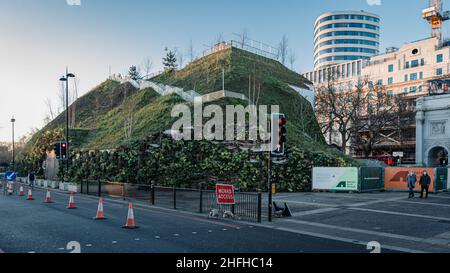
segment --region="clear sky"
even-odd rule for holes
[[[198,55],[221,34],[227,40],[233,38],[232,34],[247,29],[251,38],[276,46],[284,33],[288,38],[290,47],[295,53],[297,60],[295,69],[301,73],[313,68],[313,22],[320,13],[338,10],[365,10],[379,14],[382,20],[381,39],[381,48],[400,45],[429,36],[429,26],[421,17],[421,10],[427,6],[429,0],[233,0],[219,1],[213,0],[0,0],[0,141],[11,140],[10,119],[13,114],[16,118],[17,138],[35,128],[41,128],[47,111],[45,100],[49,97],[56,106],[58,91],[60,87],[59,78],[64,72],[66,66],[79,77],[78,91],[81,96],[108,77],[110,65],[113,73],[125,73],[130,65],[140,65],[146,57],[152,57],[154,71],[160,70],[164,47],[176,48],[187,55],[187,49],[192,39],[195,51]],[[81,5],[68,5],[67,1],[75,3],[81,1]],[[444,1],[444,7],[450,8],[448,1]],[[446,28],[443,33],[448,36]]]

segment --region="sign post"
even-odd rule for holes
[[[220,184],[216,184],[216,192],[217,204],[222,205],[235,205],[235,190],[233,185]]]

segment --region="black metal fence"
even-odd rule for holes
[[[108,196],[114,198],[133,199],[145,202],[155,206],[204,214],[208,214],[213,210],[218,213],[219,217],[223,217],[224,212],[228,211],[233,213],[235,219],[247,221],[258,222],[262,221],[262,193],[250,193],[236,192],[235,197],[236,201],[234,205],[221,205],[217,204],[215,191],[198,189],[190,189],[171,187],[164,187],[147,185],[131,184],[114,182],[92,181],[84,181],[80,183],[80,191],[84,194],[99,196]]]

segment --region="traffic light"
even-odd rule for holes
[[[59,142],[57,142],[54,147],[55,155],[56,155],[56,159],[59,160],[61,159],[61,143]]]
[[[61,156],[63,160],[67,160],[67,144],[66,142],[62,142],[61,145]]]
[[[286,152],[287,131],[286,126],[287,120],[284,114],[278,113],[276,114],[272,114],[271,119],[272,129],[271,134],[272,132],[271,143],[271,149],[272,155],[277,156],[284,156]]]
[[[54,147],[56,158],[58,160],[66,160],[67,158],[67,143],[65,142],[57,142]]]

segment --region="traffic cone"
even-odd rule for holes
[[[46,197],[44,203],[51,204],[49,203],[53,203],[51,197],[51,193],[50,189],[47,189]]]
[[[105,218],[104,214],[103,203],[103,199],[104,198],[100,197],[96,216],[94,219],[97,220],[104,220],[108,218]]]
[[[30,186],[28,190],[28,195],[26,200],[34,200],[32,193],[32,189]]]
[[[13,188],[11,183],[8,183],[7,192],[10,196],[11,195],[13,194]]]
[[[72,192],[70,193],[69,206],[66,208],[71,209],[76,209],[75,203],[74,200],[74,193]]]
[[[22,185],[21,185],[19,189],[19,196],[25,196],[24,189]]]
[[[135,229],[139,227],[137,226],[136,226],[134,218],[134,212],[132,202],[129,203],[129,208],[128,212],[127,221],[125,226],[123,226],[123,228],[128,229]]]

